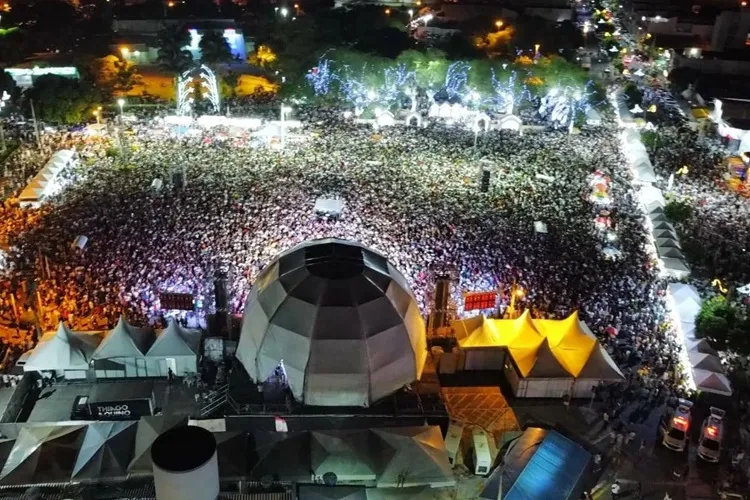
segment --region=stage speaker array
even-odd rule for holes
[[[489,189],[490,180],[491,176],[491,172],[488,170],[484,170],[483,168],[482,173],[480,187],[480,191],[484,193],[487,193]]]

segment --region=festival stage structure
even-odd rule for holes
[[[427,354],[424,322],[412,293],[404,277],[385,257],[357,243],[335,239],[326,239],[306,242],[282,254],[261,272],[247,300],[237,357],[251,378],[257,382],[264,382],[281,366],[294,398],[305,405],[366,407],[420,378]]]

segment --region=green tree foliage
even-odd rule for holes
[[[221,33],[216,31],[205,31],[202,35],[199,45],[201,52],[201,61],[209,66],[228,62],[232,60],[232,56],[230,47],[227,41]]]
[[[48,122],[66,124],[75,124],[88,119],[87,110],[101,99],[98,92],[85,82],[54,75],[43,75],[36,80],[31,88],[26,91],[26,97],[33,99],[37,114],[40,119]]]
[[[693,208],[691,204],[684,200],[671,200],[664,206],[664,213],[667,218],[674,223],[681,223],[689,219],[693,216]]]
[[[696,337],[707,339],[717,350],[728,350],[743,355],[750,355],[750,319],[741,316],[736,307],[722,296],[718,296],[704,302],[696,320]]]
[[[236,88],[239,83],[240,74],[230,71],[223,75],[222,80],[222,92],[223,96],[228,97],[234,97],[236,93]]]
[[[11,27],[13,28],[0,29],[0,60],[6,64],[11,64],[22,60],[24,52],[23,50],[24,36],[23,31],[16,27]]]
[[[737,319],[737,314],[735,309],[722,295],[708,300],[702,304],[701,310],[696,318],[696,336],[699,338],[704,338],[708,340],[718,349],[726,349],[728,346],[729,334],[730,328],[736,327]]]
[[[115,71],[113,81],[113,89],[116,94],[121,95],[126,94],[141,83],[142,79],[135,65],[123,59],[118,59],[114,64]]]
[[[12,100],[15,100],[19,94],[19,90],[15,82],[10,74],[4,70],[0,70],[0,95],[1,97],[5,91],[10,95]]]
[[[189,33],[184,25],[170,26],[166,25],[160,30],[157,36],[158,53],[157,60],[159,65],[164,69],[174,73],[180,73],[190,68],[193,64],[191,52],[183,48],[190,44],[190,37]]]
[[[628,83],[624,89],[624,93],[630,106],[640,105],[643,101],[643,95],[636,85],[632,83]]]

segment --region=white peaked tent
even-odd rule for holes
[[[717,373],[724,373],[724,368],[719,357],[711,354],[696,352],[688,352],[688,356],[691,364],[694,369],[700,369],[710,371]]]
[[[671,298],[673,307],[683,336],[683,340],[693,375],[693,379],[698,390],[728,396],[732,394],[731,384],[725,375],[725,370],[717,353],[705,339],[695,339],[695,320],[701,308],[701,299],[699,293],[693,286],[680,283],[673,283],[668,286],[668,293]]]
[[[649,184],[643,184],[639,190],[639,198],[642,204],[650,211],[657,207],[663,207],[666,205],[666,201],[660,189]]]
[[[49,371],[62,372],[63,376],[69,379],[79,379],[86,378],[86,374],[93,355],[102,338],[97,334],[85,334],[72,332],[60,321],[57,331],[46,334],[33,350],[24,367],[24,372]]]
[[[181,327],[176,321],[172,321],[165,330],[160,333],[146,355],[148,376],[159,376],[164,377],[168,376],[168,371],[170,367],[174,375],[179,376],[197,373],[197,364],[200,342],[200,332],[195,330],[188,330]]]
[[[153,331],[130,326],[122,316],[114,329],[110,331],[93,354],[94,365],[97,378],[110,378],[147,377],[146,359],[145,354],[153,342]]]
[[[671,295],[677,309],[677,313],[682,323],[694,323],[695,319],[701,308],[701,299],[697,291],[693,286],[681,283],[673,283],[668,286],[668,290]]]
[[[719,354],[705,339],[691,339],[687,334],[687,332],[683,332],[686,338],[685,344],[689,353],[701,353],[710,354],[716,356]],[[693,335],[689,335],[692,337]]]
[[[702,369],[693,369],[693,376],[697,387],[699,391],[727,396],[732,396],[732,391],[731,384],[728,379],[724,374]]]
[[[441,432],[438,426],[428,427],[410,427],[379,429],[372,429],[372,432],[382,439],[395,453],[381,472],[377,480],[377,488],[389,488],[417,486],[428,484],[434,488],[454,486],[455,481]]]
[[[59,184],[57,181],[59,173],[67,164],[73,161],[75,153],[70,150],[60,150],[54,153],[45,165],[20,194],[19,199],[21,206],[37,206],[43,201],[45,197],[55,194],[60,188]]]

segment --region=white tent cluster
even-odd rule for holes
[[[74,151],[70,150],[58,150],[52,157],[19,195],[19,202],[22,207],[38,207],[47,197],[52,196],[58,193],[62,187],[59,181],[59,175],[62,170],[76,161],[76,155]]]
[[[121,317],[116,326],[105,334],[101,332],[87,333],[70,331],[61,321],[56,332],[46,333],[32,352],[23,369],[28,372],[40,372],[53,371],[68,379],[86,379],[93,368],[96,378],[154,377],[166,377],[170,368],[175,376],[181,376],[196,373],[200,341],[200,332],[183,328],[174,321],[168,327],[157,334],[153,330],[134,327]]]
[[[656,252],[662,267],[667,274],[677,279],[685,278],[691,273],[683,253],[674,227],[668,221],[664,212],[665,201],[662,191],[653,184],[657,180],[651,163],[638,131],[632,129],[628,129],[623,132],[622,142],[624,151],[633,172],[636,181],[640,186],[639,196],[647,217],[647,226],[651,234]]]
[[[396,391],[420,377],[426,358],[425,326],[417,304],[404,277],[385,257],[354,242],[336,239],[325,239],[305,242],[280,255],[260,273],[247,299],[237,357],[254,381],[265,381],[277,367],[283,366],[294,397],[310,405],[335,406],[366,406]]]
[[[686,364],[690,366],[695,387],[700,391],[729,396],[733,393],[730,383],[725,374],[725,370],[716,352],[705,339],[699,339],[695,337],[695,319],[701,308],[701,300],[697,291],[693,286],[680,283],[671,283],[668,288],[668,292],[674,314],[676,318],[677,328],[681,333],[684,346],[684,354],[687,358]]]

